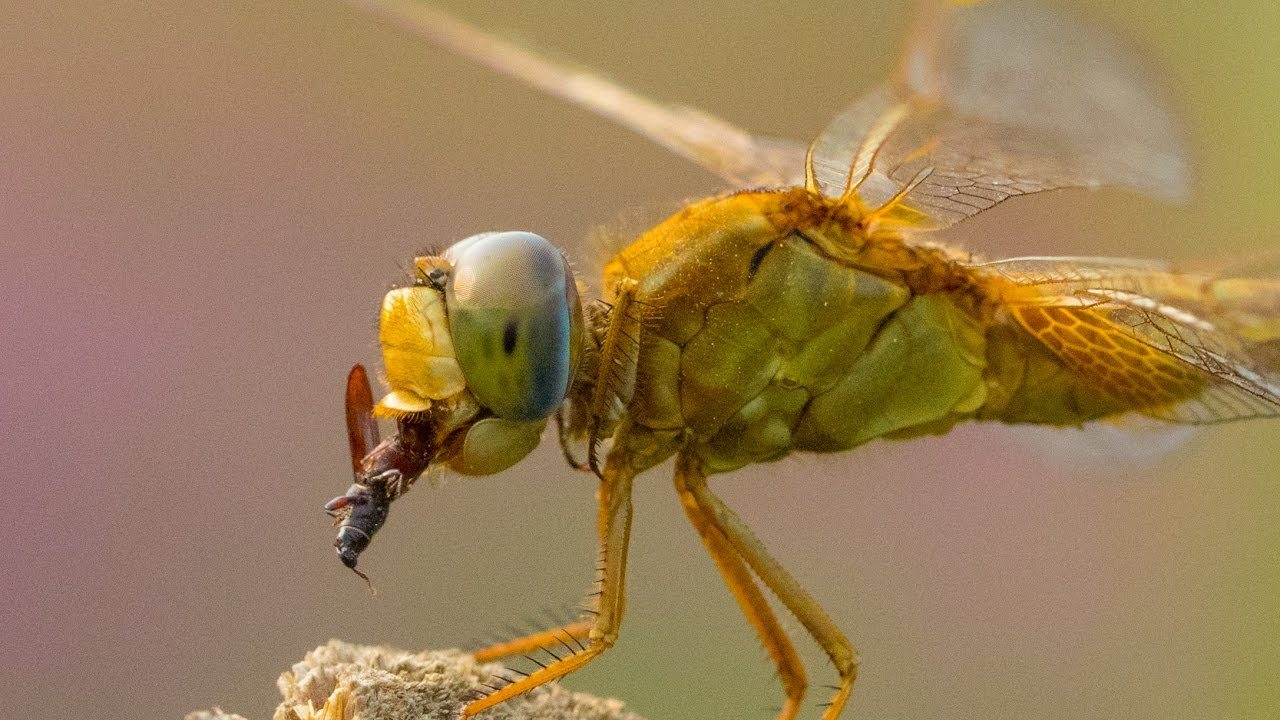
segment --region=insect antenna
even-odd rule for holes
[[[351,571],[361,578],[366,583],[370,596],[377,596],[378,592],[374,585],[373,585],[369,576],[360,570],[354,567],[350,567]]]

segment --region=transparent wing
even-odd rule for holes
[[[995,426],[985,432],[1005,433],[998,439],[999,444],[1020,445],[1064,472],[1072,471],[1089,475],[1113,477],[1116,473],[1129,474],[1148,470],[1165,457],[1202,437],[1204,426],[1176,425],[1139,415],[1131,414],[1088,424],[1081,427],[1063,427],[1048,425]]]
[[[1160,98],[1156,86],[1115,37],[1024,2],[961,3],[954,0],[936,0],[922,6],[898,69],[889,81],[858,100],[835,118],[815,142],[815,177],[827,194],[840,194],[852,175],[864,204],[875,209],[910,187],[901,200],[919,213],[915,223],[931,229],[948,226],[1014,196],[1065,187],[1123,186],[1167,200],[1180,200],[1188,194],[1189,176],[1181,128]]]
[[[978,271],[991,273],[1008,283],[1004,292],[1005,305],[1018,322],[1073,369],[1142,413],[1168,421],[1201,424],[1248,418],[1280,416],[1280,278],[1229,278],[1177,273],[1158,263],[1090,258],[1021,258],[974,266]]]
[[[806,146],[793,141],[754,137],[729,123],[694,108],[656,103],[588,70],[552,60],[468,24],[440,10],[413,0],[346,0],[350,4],[382,16],[404,30],[587,109],[627,127],[710,170],[736,186],[771,186],[794,185],[803,181]]]

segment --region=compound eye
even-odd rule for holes
[[[568,265],[560,251],[540,236],[528,232],[508,231],[481,234],[459,241],[443,254],[453,267],[446,288],[446,305],[456,358],[469,389],[481,403],[502,419],[524,421],[546,418],[560,405],[569,389],[582,331],[580,300]]]

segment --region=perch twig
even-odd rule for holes
[[[414,653],[381,646],[360,646],[334,639],[310,652],[276,681],[283,698],[272,720],[456,720],[467,703],[505,683],[502,664],[477,662],[472,656],[455,650]],[[575,693],[553,685],[510,700],[487,711],[484,720],[643,720],[638,716],[623,709],[622,701]],[[217,709],[190,713],[185,720],[245,720],[240,716]]]

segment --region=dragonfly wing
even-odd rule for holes
[[[1130,414],[1075,427],[1043,425],[996,426],[985,432],[1002,433],[997,441],[1001,444],[1020,445],[1060,471],[1109,476],[1137,473],[1147,470],[1170,454],[1203,437],[1203,426],[1173,424],[1139,415]]]
[[[1116,37],[1031,4],[1018,2],[961,3],[954,0],[936,0],[922,6],[898,68],[890,80],[857,101],[835,118],[815,142],[814,169],[819,184],[828,194],[840,194],[851,175],[865,204],[875,208],[916,182],[902,200],[924,215],[919,224],[930,229],[945,227],[991,207],[1013,196],[1066,187],[1122,186],[1168,200],[1182,200],[1188,195],[1189,177],[1182,130],[1157,93],[1157,87]]]
[[[1201,424],[1248,418],[1280,416],[1280,278],[1225,278],[1172,272],[1158,263],[1080,258],[1022,258],[974,266],[978,270],[995,274],[1007,283],[1003,303],[1016,320],[1071,368],[1142,413],[1173,422]]]
[[[794,185],[803,181],[805,145],[792,141],[758,138],[725,121],[694,108],[658,103],[631,91],[591,71],[550,58],[468,24],[443,11],[414,0],[347,0],[352,5],[375,13],[415,36],[419,36],[539,89],[569,101],[634,130],[738,186],[769,186]]]

